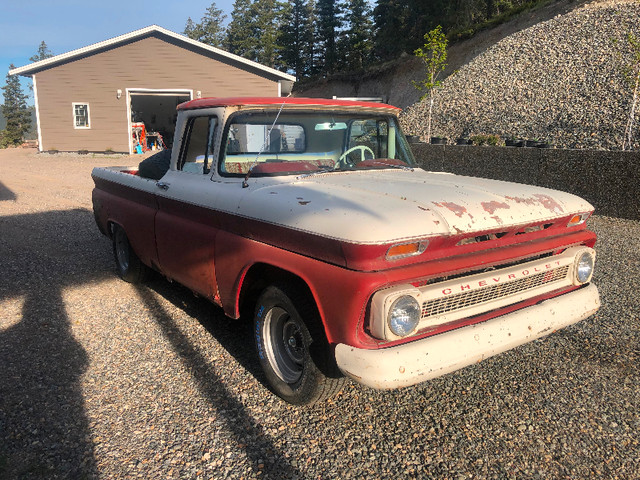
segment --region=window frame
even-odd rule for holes
[[[91,129],[90,110],[90,106],[88,102],[72,102],[72,107],[73,121],[74,129]],[[86,118],[87,124],[83,126],[77,126],[77,121],[76,106],[86,106]]]
[[[215,159],[214,147],[219,128],[219,119],[217,115],[213,114],[205,115],[194,115],[187,118],[178,159],[176,166],[176,171],[192,174],[194,173],[183,170],[186,163],[186,157],[189,151],[192,138],[194,124],[199,119],[207,119],[207,134],[204,151],[203,174],[206,175],[211,173],[211,167]]]

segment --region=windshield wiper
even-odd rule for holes
[[[404,165],[385,163],[387,162],[371,162],[370,165],[381,165],[387,167],[396,169],[400,169],[413,172],[414,168]]]
[[[338,171],[343,171],[342,169],[338,169],[334,167],[326,167],[326,168],[315,171],[310,172],[299,175],[295,178],[300,179],[302,179],[310,177],[315,175],[333,172]]]

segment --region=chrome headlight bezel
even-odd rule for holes
[[[402,295],[395,299],[391,304],[387,312],[387,324],[391,333],[399,338],[403,338],[414,333],[420,321],[421,315],[421,306],[417,299],[411,295]]]
[[[585,249],[578,252],[576,255],[574,263],[574,283],[577,285],[583,285],[589,283],[591,280],[593,275],[595,263],[595,251],[592,249]]]
[[[593,275],[593,271],[595,264],[595,251],[590,249],[586,249],[579,252],[576,256],[573,273],[574,281],[577,285],[583,285],[590,282]]]

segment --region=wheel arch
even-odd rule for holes
[[[298,275],[290,271],[268,263],[259,262],[250,266],[244,275],[239,286],[239,292],[237,298],[237,313],[242,316],[251,317],[258,298],[264,289],[271,285],[275,285],[285,283],[289,283],[308,298],[314,304],[326,336],[327,332],[326,323],[320,302],[307,281]]]

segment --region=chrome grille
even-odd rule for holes
[[[427,301],[422,304],[422,319],[427,318],[434,317],[457,311],[465,308],[479,305],[501,299],[524,292],[566,278],[570,266],[566,265],[556,269],[547,271],[509,282],[501,284],[489,286],[476,290],[459,293],[440,298]]]

